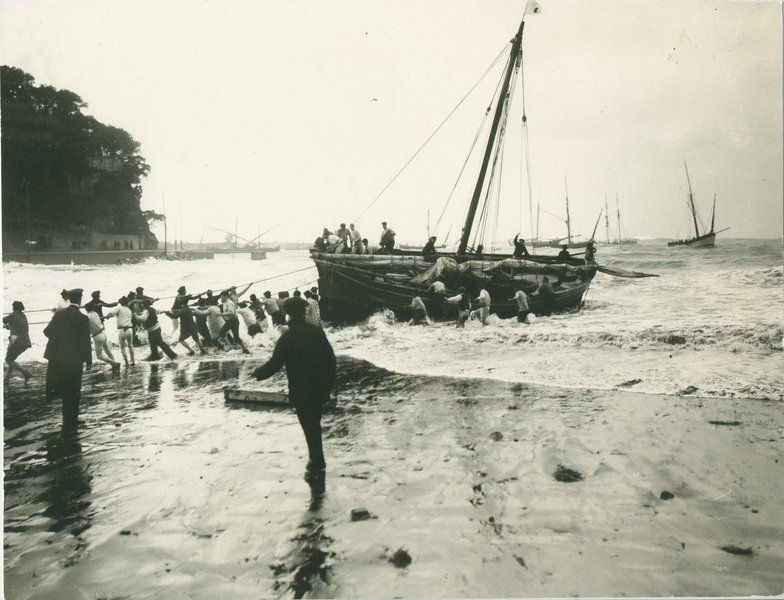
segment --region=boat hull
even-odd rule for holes
[[[714,247],[716,234],[714,233],[704,234],[704,235],[687,240],[679,240],[668,242],[668,246],[684,246],[704,248]]]
[[[457,307],[444,301],[448,295],[456,294],[459,284],[464,283],[469,290],[482,287],[488,290],[492,298],[491,311],[501,318],[515,317],[518,311],[517,304],[511,299],[517,289],[528,289],[530,311],[538,315],[579,309],[595,271],[589,269],[576,278],[556,288],[554,299],[546,306],[537,295],[529,292],[537,286],[537,276],[532,275],[530,279],[504,282],[476,281],[464,282],[453,279],[446,285],[449,291],[447,295],[429,292],[428,285],[399,280],[391,281],[381,273],[350,266],[342,262],[329,261],[328,255],[313,255],[320,276],[318,281],[322,315],[329,320],[347,322],[361,320],[383,309],[392,310],[398,319],[411,318],[410,307],[412,297],[419,296],[426,305],[429,316],[436,320],[447,320],[457,317]]]

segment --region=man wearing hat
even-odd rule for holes
[[[88,318],[79,311],[83,289],[71,289],[66,294],[70,304],[67,308],[56,312],[44,330],[44,334],[48,339],[44,357],[48,362],[46,377],[46,399],[62,398],[63,425],[69,428],[75,428],[78,419],[83,367],[86,363],[88,370],[92,365],[92,352],[90,330]]]
[[[316,491],[324,490],[326,465],[322,446],[321,417],[323,405],[328,399],[336,378],[336,362],[334,352],[323,330],[305,321],[307,302],[300,298],[290,298],[285,305],[289,327],[278,339],[272,356],[269,361],[254,371],[254,376],[259,380],[268,379],[285,365],[289,389],[289,400],[295,409],[306,439],[309,455],[305,479]]]
[[[30,380],[31,373],[19,365],[16,360],[26,349],[30,348],[31,344],[29,336],[29,327],[27,319],[24,313],[25,308],[22,302],[18,301],[14,301],[12,305],[12,313],[3,317],[3,325],[10,330],[9,340],[5,359],[8,366],[8,370],[3,382],[7,385],[14,370],[18,370],[24,377],[26,383]]]
[[[88,311],[92,311],[94,306],[94,312],[96,312],[101,322],[103,322],[105,318],[102,310],[104,307],[109,308],[113,308],[117,306],[117,303],[107,303],[100,299],[100,291],[93,291],[91,295],[91,300],[85,304],[84,308]]]

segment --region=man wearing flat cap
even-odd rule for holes
[[[323,406],[328,399],[336,379],[336,359],[332,348],[324,332],[321,328],[306,322],[305,315],[308,303],[300,298],[293,297],[284,303],[284,310],[287,314],[289,327],[278,339],[272,356],[267,363],[256,369],[253,373],[258,380],[268,379],[285,365],[288,380],[289,400],[295,409],[307,443],[309,455],[305,478],[309,485],[316,491],[324,491],[326,466],[322,445],[321,419]]]
[[[86,363],[88,370],[92,365],[92,350],[88,317],[79,311],[83,290],[79,289],[67,290],[68,307],[55,313],[44,332],[48,340],[44,356],[48,363],[46,377],[46,399],[62,398],[63,426],[68,429],[75,429],[77,425],[83,368]]]

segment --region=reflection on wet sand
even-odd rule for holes
[[[323,490],[311,488],[311,501],[306,512],[298,526],[294,535],[289,541],[289,547],[271,568],[275,579],[273,589],[283,595],[293,594],[294,598],[301,598],[308,594],[315,597],[331,597],[335,590],[330,590],[332,569],[336,555],[330,548],[334,541],[325,531],[326,524],[321,514],[324,498]]]
[[[772,593],[782,587],[783,534],[773,517],[781,507],[775,479],[777,406],[735,399],[719,405],[698,399],[542,388],[496,381],[404,376],[349,359],[339,360],[338,408],[324,414],[323,427],[328,470],[325,494],[309,488],[302,476],[308,452],[294,412],[224,403],[224,386],[262,387],[249,376],[260,361],[187,360],[135,366],[115,378],[105,372],[86,374],[77,436],[63,436],[59,403],[44,400],[40,365],[30,385],[9,388],[5,401],[5,591],[8,598],[135,597],[196,598],[570,595]],[[753,555],[736,556],[720,550],[724,547],[753,548]],[[568,468],[583,478],[565,482],[554,475]],[[264,388],[279,391],[286,383],[281,374]],[[403,548],[413,562],[389,562]],[[354,521],[351,511],[361,508],[373,517]],[[731,501],[714,500],[732,488]],[[741,423],[718,428],[711,421]]]

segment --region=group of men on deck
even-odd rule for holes
[[[340,254],[372,255],[377,254],[391,254],[395,246],[395,233],[385,222],[381,222],[382,232],[378,246],[371,245],[367,238],[363,238],[352,222],[347,229],[345,223],[341,223],[334,233],[326,227],[321,234],[314,242],[314,248],[320,252]]]

